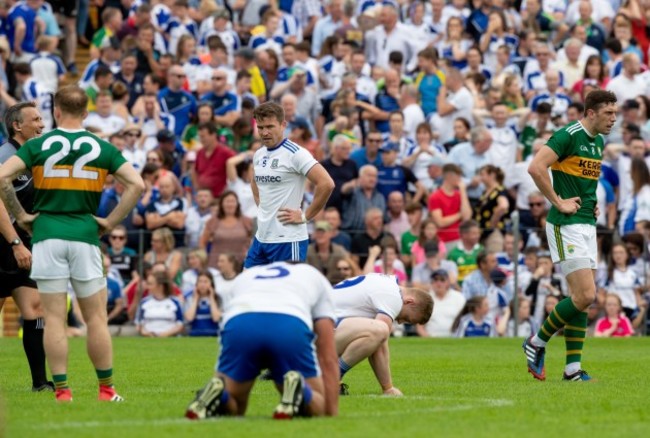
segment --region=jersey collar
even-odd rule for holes
[[[281,147],[287,140],[287,138],[284,138],[282,141],[275,146],[271,148],[268,148],[267,146],[267,151],[271,152]]]
[[[587,135],[591,138],[596,138],[596,136],[594,135],[592,135],[592,133],[588,131],[584,125],[584,124],[581,123],[581,121],[578,121],[578,122],[581,126]]]
[[[14,138],[10,138],[8,141],[8,143],[12,144],[16,150],[20,149],[22,145]]]

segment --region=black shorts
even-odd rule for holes
[[[77,16],[78,4],[78,0],[46,0],[51,4],[53,12],[56,14],[57,13],[64,15],[65,17],[72,18]]]
[[[37,287],[36,283],[29,275],[29,271],[25,270],[21,270],[16,273],[9,274],[0,272],[0,298],[6,298],[12,296],[12,292],[19,287],[28,287],[36,289]]]

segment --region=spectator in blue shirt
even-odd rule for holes
[[[174,133],[177,137],[181,136],[186,125],[190,123],[193,116],[197,111],[197,102],[193,95],[182,89],[184,83],[186,78],[186,75],[182,67],[178,65],[174,65],[169,69],[167,86],[158,93],[158,100],[164,113],[169,113],[175,117],[175,124]]]
[[[383,138],[382,133],[377,130],[372,130],[366,135],[365,142],[365,146],[354,151],[350,154],[350,159],[354,161],[359,169],[363,166],[370,164],[378,168],[382,164],[381,157],[379,153],[379,149],[383,142]]]
[[[226,70],[221,68],[213,69],[211,78],[212,84],[212,90],[201,97],[201,101],[210,103],[214,109],[215,122],[223,126],[231,126],[241,117],[239,98],[236,94],[228,91],[227,74]]]
[[[7,24],[7,35],[11,49],[15,56],[14,62],[28,62],[36,53],[36,49],[35,45],[37,28],[43,25],[37,23],[38,0],[28,0],[24,2],[15,2],[14,6],[10,9],[6,18]]]
[[[487,298],[483,296],[478,296],[469,299],[452,325],[452,331],[456,333],[456,337],[492,337],[496,336],[496,328],[494,322],[487,317],[489,310],[489,304]]]
[[[411,201],[418,204],[426,193],[426,190],[421,182],[415,176],[411,170],[403,166],[396,164],[399,151],[399,144],[394,142],[389,142],[380,148],[382,163],[378,168],[377,190],[383,195],[386,200],[391,192],[396,191],[406,195],[410,183],[415,186],[416,191],[411,200]]]
[[[221,318],[221,311],[218,304],[218,299],[214,284],[213,275],[206,271],[202,271],[198,275],[196,284],[193,291],[186,296],[184,317],[188,327],[187,331],[189,336],[218,336],[219,332],[219,321]]]
[[[372,116],[375,121],[376,128],[383,133],[388,133],[390,130],[388,119],[391,112],[400,110],[399,100],[400,77],[397,71],[391,69],[386,71],[385,76],[385,87],[375,96],[375,105],[380,111]]]

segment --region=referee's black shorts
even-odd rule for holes
[[[30,278],[30,271],[19,268],[15,259],[12,247],[0,236],[1,241],[0,244],[0,298],[5,298],[11,296],[13,291],[20,287],[30,287],[36,289],[36,282]]]

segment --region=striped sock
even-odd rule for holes
[[[104,386],[111,387],[113,386],[113,372],[112,368],[110,368],[106,370],[102,370],[96,369],[96,372],[98,380],[100,386]]]
[[[53,375],[52,377],[55,385],[55,389],[59,390],[62,389],[68,389],[69,387],[68,385],[67,374],[61,374],[57,375]]]
[[[579,309],[577,309],[570,298],[566,298],[558,303],[543,324],[537,334],[537,337],[544,342],[548,342],[552,336],[570,321],[577,316],[582,313]]]
[[[339,360],[340,376],[341,380],[343,377],[352,367],[349,365],[340,357]]]
[[[581,360],[582,352],[587,329],[588,321],[587,312],[581,312],[570,320],[565,327],[564,333],[566,348],[566,366],[576,363],[580,364]],[[575,370],[575,366],[569,368]]]

